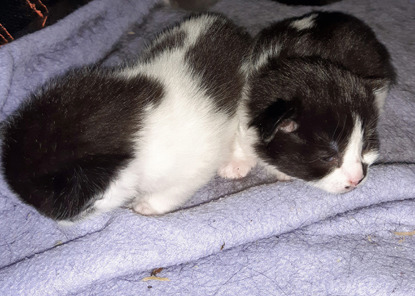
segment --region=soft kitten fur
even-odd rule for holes
[[[38,209],[42,214],[58,220],[73,220],[94,212],[106,211],[128,204],[137,212],[146,215],[162,214],[178,208],[198,189],[208,181],[227,160],[231,152],[231,142],[238,123],[236,113],[244,83],[244,77],[241,66],[250,45],[250,38],[244,31],[222,16],[214,14],[205,14],[192,17],[160,34],[136,64],[114,70],[85,68],[72,71],[50,82],[41,90],[31,96],[9,119],[5,126],[2,154],[4,175],[9,185],[22,200]]]
[[[225,177],[236,178],[246,175],[257,160],[276,174],[281,181],[296,177],[329,192],[340,193],[350,191],[362,182],[367,173],[367,168],[377,159],[379,144],[376,128],[378,116],[395,75],[386,49],[376,38],[372,30],[363,22],[352,16],[336,12],[314,12],[303,16],[289,19],[276,23],[265,29],[255,38],[251,53],[250,61],[247,65],[248,79],[246,90],[246,102],[239,112],[241,124],[234,146],[234,158],[220,174]]]

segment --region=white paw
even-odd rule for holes
[[[293,180],[293,178],[283,173],[278,171],[279,172],[275,172],[275,176],[276,175],[278,181],[289,181]]]
[[[138,202],[133,206],[134,211],[139,214],[147,216],[157,215],[161,214],[159,212],[154,209],[151,205],[151,204],[144,200],[142,200]]]
[[[237,160],[233,160],[225,166],[221,167],[218,171],[218,175],[222,177],[222,178],[233,179],[237,179],[245,177],[247,175],[254,165],[251,161]]]

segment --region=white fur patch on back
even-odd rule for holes
[[[281,47],[277,45],[273,45],[272,47],[262,53],[256,60],[252,61],[251,62],[251,66],[250,64],[251,69],[256,71],[260,69],[261,67],[267,63],[270,58],[278,56],[280,48]]]
[[[318,15],[314,14],[311,14],[310,16],[303,18],[299,20],[293,21],[290,25],[291,27],[300,31],[303,30],[311,28],[314,26],[314,18]]]
[[[198,39],[215,21],[216,16],[205,16],[196,20],[190,19],[181,25],[180,29],[186,31],[187,35],[183,46],[162,52],[149,62],[124,69],[119,75],[127,79],[131,79],[138,75],[143,75],[151,79],[155,79],[163,85],[164,91],[164,96],[158,105],[150,105],[144,109],[145,113],[142,123],[142,128],[136,136],[135,157],[113,182],[105,193],[103,199],[96,202],[95,207],[98,211],[106,211],[119,206],[130,200],[135,199],[133,206],[136,211],[145,215],[162,214],[173,210],[182,204],[198,189],[205,184],[215,175],[218,168],[224,165],[231,155],[232,143],[238,124],[236,116],[230,118],[227,114],[218,112],[213,99],[206,94],[199,77],[194,74],[190,66],[185,62],[185,52],[196,43]]]
[[[137,155],[137,166],[141,171],[138,182],[140,189],[144,194],[141,201],[136,204],[135,210],[143,214],[161,214],[170,211],[180,205],[211,178],[215,175],[216,171],[230,156],[232,144],[232,137],[235,132],[237,124],[236,118],[229,118],[226,114],[217,112],[213,101],[204,92],[199,78],[193,75],[191,69],[187,67],[184,60],[183,51],[177,51],[174,56],[171,55],[159,58],[151,68],[143,69],[144,73],[151,77],[155,77],[165,85],[165,96],[159,106],[149,113],[144,121],[144,128],[138,136]]]
[[[190,47],[193,46],[201,35],[206,32],[213,23],[217,18],[215,16],[209,15],[204,15],[197,18],[192,18],[188,20],[181,24],[180,28],[186,32],[187,33],[187,37],[186,42],[187,43],[186,47]]]

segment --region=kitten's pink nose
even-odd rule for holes
[[[350,184],[344,188],[346,189],[353,189],[359,185],[357,184],[360,184],[364,177],[362,175],[361,177],[350,179],[348,183]]]

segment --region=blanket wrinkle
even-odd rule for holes
[[[145,15],[149,9],[160,1],[150,0],[138,3],[136,1],[122,0],[117,6],[109,7],[108,0],[100,1],[92,1],[53,25],[32,34],[26,35],[11,43],[1,47],[0,52],[7,49],[15,59],[15,72],[11,78],[11,91],[6,98],[3,87],[0,91],[0,96],[3,101],[2,113],[7,115],[17,107],[18,102],[44,82],[57,74],[61,74],[69,68],[97,62],[116,42],[123,31],[141,16]],[[12,65],[4,63],[4,68],[8,69]],[[57,36],[54,38],[47,38],[51,36]],[[130,11],[126,15],[124,11]],[[48,59],[43,57],[47,55]],[[0,119],[4,120],[5,116]]]
[[[7,98],[9,95],[11,87],[11,78],[13,74],[15,66],[15,64],[13,56],[9,51],[3,51],[5,50],[1,51],[0,52],[0,60],[4,62],[4,65],[0,64],[0,71],[1,75],[0,84],[0,89],[3,90],[4,94],[4,98]],[[6,100],[2,100],[0,103],[0,118],[4,118],[8,115],[6,114],[5,114],[3,110],[6,103]],[[8,67],[4,66],[6,65],[11,65]]]
[[[327,6],[323,10],[339,10],[353,14],[367,22],[390,51],[400,78],[388,97],[379,125],[381,153],[378,163],[371,168],[367,182],[355,191],[342,195],[331,195],[305,185],[302,181],[278,182],[260,168],[255,168],[247,178],[232,181],[215,178],[195,195],[181,210],[159,217],[142,217],[124,208],[64,227],[40,215],[32,208],[20,202],[10,190],[0,173],[0,295],[141,295],[148,292],[157,295],[312,295],[415,295],[415,236],[400,236],[396,234],[415,230],[415,116],[415,72],[415,53],[412,49],[415,32],[414,5],[404,0],[397,0],[392,7],[387,0],[346,0]],[[115,66],[135,59],[152,38],[166,26],[176,23],[188,13],[161,6],[157,0],[120,0],[116,7],[111,0],[94,0],[52,26],[21,38],[0,48],[0,119],[4,119],[34,89],[48,79],[73,67],[99,62],[104,66]],[[310,12],[310,7],[290,7],[271,1],[221,0],[210,11],[224,13],[254,34],[273,21]],[[162,277],[170,278],[169,282],[141,282],[155,268],[164,267]],[[46,35],[55,37],[45,42]]]
[[[168,256],[164,257],[166,254],[159,253],[157,257],[162,257],[159,259],[165,259],[160,261],[155,263],[156,264],[146,266],[142,264],[138,264],[142,267],[147,267],[147,269],[162,265],[164,261],[164,263],[168,263],[171,265],[175,262],[169,262]],[[236,231],[232,231],[235,233],[231,233],[230,236],[228,234],[228,239],[226,239],[226,241],[230,241],[235,240],[235,237],[238,237],[238,233],[242,230],[242,231],[246,231],[247,229],[244,224],[245,223],[239,223],[239,225],[240,229]],[[106,236],[100,234],[99,237],[94,237],[95,241],[100,241],[102,240],[103,241],[97,244],[101,246],[104,242],[106,238]],[[155,249],[160,248],[160,252],[162,249],[162,252],[166,252],[166,247],[163,243],[163,245],[156,245],[158,244],[154,245]],[[108,247],[110,247],[111,251],[116,248],[116,242],[107,242]],[[71,245],[73,246],[67,248],[61,252],[70,255],[68,254],[72,251],[68,249],[73,248],[77,249],[75,244]],[[88,253],[89,256],[95,256],[94,258],[90,258],[92,261],[97,260],[97,262],[99,262],[100,254],[94,254],[96,255],[90,254]],[[71,263],[67,262],[67,264],[74,267],[79,268],[79,261],[77,264],[77,260],[75,260]],[[122,250],[123,248],[118,247],[118,251],[125,252],[125,254],[132,251],[134,251],[127,248],[124,250]],[[27,268],[34,268],[32,267],[39,265],[33,262],[31,265],[30,263],[26,262]],[[187,220],[191,223],[195,223],[198,219],[199,220],[197,217],[193,217],[193,221],[189,216]],[[173,243],[171,247],[176,248],[184,247],[177,243],[171,242]],[[183,232],[180,228],[180,226],[178,226],[179,229],[175,229],[174,234],[183,233]],[[59,262],[59,259],[55,256],[58,254],[49,254],[49,258],[52,259],[54,256],[56,261],[57,258]],[[203,222],[201,226],[199,221],[198,229],[203,230]],[[277,233],[283,233],[285,229],[279,229],[281,230],[274,232]],[[221,238],[217,243],[216,241],[215,246],[219,245],[221,242],[223,238]],[[131,226],[126,225],[127,229],[130,229],[136,225],[129,225]],[[212,221],[213,220],[217,223],[221,220],[216,218],[214,219],[210,220]],[[73,254],[69,257],[76,256],[78,256],[78,259],[80,259],[79,254]],[[195,256],[196,258],[201,257],[206,254],[200,254]],[[117,223],[114,223],[108,226],[112,228],[117,226],[113,225]],[[185,211],[187,212],[182,213],[182,215],[189,214],[190,211]],[[171,229],[170,228],[170,233],[171,231],[175,225],[170,225]],[[151,241],[156,242],[157,242],[157,239],[152,238]],[[253,241],[259,238],[257,237],[255,237],[250,240]],[[175,237],[180,236],[178,237],[183,237],[183,235],[175,235]],[[86,245],[85,244],[86,249],[92,249]],[[213,233],[206,237],[210,237],[214,235]],[[145,246],[144,251],[148,251],[148,250]],[[51,252],[57,251],[55,250],[51,250]],[[209,255],[213,253],[209,253],[205,255]],[[57,262],[53,264],[59,265]],[[165,220],[162,218],[158,219],[161,220]],[[300,226],[302,223],[302,221],[300,221]],[[295,226],[290,226],[295,228],[297,225]],[[159,234],[156,236],[158,237],[161,235]],[[230,245],[234,247],[235,244]],[[139,229],[135,229],[136,232]],[[111,232],[111,229],[107,231]],[[217,229],[221,227],[216,227]],[[213,205],[209,205],[207,206],[211,206]],[[321,215],[317,215],[320,216],[321,219]],[[153,219],[149,219],[147,220],[151,220]],[[236,224],[234,223],[234,225],[238,225]],[[284,226],[282,227],[286,227],[288,226]],[[239,239],[241,239],[240,237],[239,235]],[[37,259],[39,258],[35,258],[33,259]],[[157,228],[159,227],[154,226]],[[260,238],[261,236],[258,237]],[[123,262],[126,263],[128,262]],[[125,264],[120,264],[123,265]],[[12,274],[14,273],[13,271]],[[40,280],[42,279],[37,279]]]

